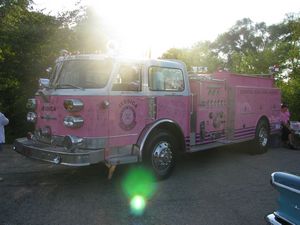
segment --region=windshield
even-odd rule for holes
[[[101,88],[105,87],[107,83],[112,70],[112,61],[108,60],[72,60],[64,62],[61,70],[58,75],[53,81],[52,86],[56,88]]]

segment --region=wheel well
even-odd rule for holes
[[[268,131],[270,132],[270,123],[268,118],[266,117],[268,116],[264,116],[260,117],[260,118],[257,123],[256,128],[258,126],[261,121],[265,121],[267,123],[268,127]]]
[[[175,138],[177,142],[178,146],[178,148],[176,148],[178,151],[180,153],[185,151],[185,143],[184,136],[180,128],[177,124],[173,123],[165,122],[156,126],[150,133],[147,139],[151,138],[157,131],[158,130],[164,130],[170,134],[172,134]]]

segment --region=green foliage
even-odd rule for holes
[[[211,72],[216,71],[221,64],[221,62],[214,53],[215,52],[211,51],[211,44],[213,44],[209,41],[204,41],[206,42],[199,42],[194,45],[190,51],[189,58],[190,66],[199,66],[197,65],[208,67],[208,72]]]
[[[17,137],[23,136],[27,131],[32,129],[25,120],[27,111],[25,105],[28,98],[33,96],[37,88],[37,82],[38,78],[47,76],[45,69],[53,63],[61,49],[66,49],[72,51],[89,52],[105,52],[107,39],[107,33],[102,23],[93,10],[79,5],[75,10],[61,13],[56,17],[44,14],[43,11],[33,11],[31,0],[0,0],[0,100],[1,110],[11,119],[7,132],[8,143]],[[185,62],[189,71],[194,66],[203,66],[208,67],[208,72],[213,72],[219,68],[226,68],[233,72],[244,73],[268,73],[270,65],[278,65],[281,71],[274,73],[278,85],[282,90],[282,97],[284,102],[288,103],[294,119],[300,120],[300,17],[297,13],[288,15],[282,23],[268,26],[264,23],[253,23],[248,17],[238,21],[226,32],[219,35],[217,39],[212,42],[208,41],[198,42],[191,47],[182,49],[176,48],[170,49],[162,55],[162,58],[169,58],[181,60]]]
[[[282,91],[282,98],[284,103],[288,104],[290,112],[291,112],[291,120],[293,120],[300,121],[300,79],[291,80],[293,79],[290,80],[286,82],[280,82],[279,85]]]
[[[90,8],[86,8],[85,13],[81,21],[79,21],[77,25],[73,29],[76,35],[75,35],[73,48],[76,48],[78,51],[83,52],[105,52],[106,49],[107,37],[104,27],[98,15]]]
[[[300,13],[296,14],[289,14],[285,20],[281,23],[276,26],[274,25],[270,27],[271,38],[273,42],[273,47],[278,60],[278,65],[280,65],[281,71],[276,74],[278,81],[278,85],[282,91],[282,98],[283,102],[287,103],[291,112],[292,120],[300,120]]]
[[[227,32],[221,35],[217,38],[213,44],[213,50],[223,57],[224,62],[227,68],[234,72],[241,73],[250,73],[254,74],[259,73],[267,73],[269,65],[271,65],[270,59],[265,57],[268,53],[268,46],[269,42],[266,24],[264,23],[260,23],[254,24],[250,19],[246,18],[239,21]]]
[[[39,78],[47,76],[45,69],[55,61],[61,49],[67,49],[73,51],[81,50],[85,52],[89,52],[96,49],[103,51],[105,48],[105,35],[101,29],[102,25],[92,12],[85,8],[80,8],[70,12],[63,13],[57,17],[46,15],[42,12],[37,12],[32,10],[31,5],[32,1],[28,0],[1,0],[0,5],[0,102],[2,106],[2,110],[10,120],[9,126],[7,128],[7,142],[11,142],[16,137],[24,136],[26,132],[32,129],[25,120],[26,120],[27,109],[25,107],[28,98],[32,97],[36,92]]]
[[[196,44],[189,49],[171,49],[164,53],[162,58],[175,58],[184,61],[190,70],[192,66],[207,66],[210,73],[213,72],[218,68],[226,68],[230,71],[238,73],[253,74],[264,74],[272,72],[268,69],[276,64],[280,70],[274,73],[278,86],[282,91],[282,101],[289,104],[290,110],[292,113],[292,119],[296,120],[300,120],[300,13],[288,14],[283,22],[275,25],[268,26],[264,23],[254,23],[247,18],[237,21],[235,25],[226,32],[219,35],[215,41],[211,42],[200,42]]]
[[[174,48],[170,49],[165,53],[163,54],[161,58],[166,59],[175,59],[182,60],[187,66],[188,70],[192,70],[193,65],[194,66],[203,66],[208,67],[208,72],[212,72],[216,70],[222,63],[211,50],[210,45],[211,47],[211,42],[208,41],[204,42],[199,42],[194,45],[191,49],[180,49]]]

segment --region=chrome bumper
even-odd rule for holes
[[[16,139],[13,145],[13,150],[27,157],[44,161],[50,162],[55,164],[59,164],[71,166],[84,166],[94,164],[101,162],[104,162],[104,149],[93,150],[75,149],[73,153],[63,147],[58,147],[45,144],[33,141],[26,138],[20,138]]]
[[[265,218],[268,224],[273,225],[295,225],[295,224],[283,219],[278,218],[280,217],[275,216],[275,214],[273,213],[268,215]]]

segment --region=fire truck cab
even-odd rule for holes
[[[202,75],[197,74],[189,75],[183,63],[178,61],[168,60],[130,60],[110,57],[103,55],[77,55],[62,57],[57,60],[50,79],[41,80],[41,85],[34,98],[28,100],[27,107],[30,111],[27,116],[27,121],[35,123],[35,130],[26,137],[15,140],[13,147],[15,151],[28,157],[59,164],[74,166],[83,166],[102,162],[112,168],[119,164],[143,162],[152,168],[156,176],[160,179],[165,178],[170,175],[180,153],[195,152],[233,143],[252,140],[253,145],[252,152],[262,153],[266,151],[270,134],[279,130],[280,126],[279,116],[280,110],[280,91],[274,85],[273,79],[269,76],[257,76],[239,75],[226,72],[220,72]]]

